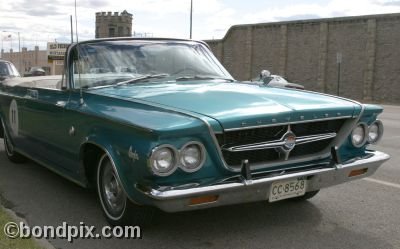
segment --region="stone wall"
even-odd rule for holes
[[[243,80],[248,80],[256,77],[262,69],[268,69],[274,74],[279,74],[285,76],[291,81],[303,84],[307,89],[334,94],[338,94],[338,53],[341,54],[339,95],[359,100],[389,103],[400,103],[400,14],[386,14],[365,16],[268,23],[248,25],[239,25],[231,27],[223,39],[206,41],[216,56],[236,79]]]

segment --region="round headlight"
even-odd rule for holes
[[[363,146],[365,143],[367,139],[367,126],[364,124],[358,124],[356,128],[354,128],[351,134],[351,141],[353,145],[354,146],[358,148]]]
[[[182,147],[182,148],[180,152],[180,157],[181,169],[185,171],[186,172],[193,172],[199,170],[203,164],[205,160],[205,151],[204,147],[201,143],[195,142],[191,142]]]
[[[171,174],[175,171],[177,167],[176,158],[176,151],[173,147],[165,145],[166,146],[157,147],[157,148],[153,150],[150,160],[150,167],[152,171],[155,175],[162,176],[167,176]]]
[[[369,127],[368,138],[368,142],[372,144],[377,143],[380,139],[382,137],[383,131],[383,125],[381,121],[377,120],[376,119]]]

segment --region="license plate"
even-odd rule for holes
[[[296,180],[283,181],[277,182],[272,183],[270,190],[269,201],[272,202],[290,198],[301,196],[305,194],[306,188],[306,184],[307,184],[306,180],[300,180],[296,179]]]

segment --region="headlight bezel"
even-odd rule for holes
[[[151,154],[149,160],[149,167],[151,171],[154,175],[161,176],[163,177],[168,176],[172,174],[176,171],[178,167],[179,153],[177,149],[172,145],[168,144],[164,144],[162,145],[156,146],[156,147],[152,149]],[[156,152],[157,152],[165,148],[170,149],[174,158],[174,161],[171,168],[168,172],[161,172],[157,170],[153,167],[153,163],[155,160]]]
[[[368,138],[369,128],[367,124],[362,122],[363,123],[358,123],[353,129],[350,135],[350,139],[351,143],[354,147],[359,148],[363,147],[366,143]],[[354,143],[353,136],[355,131],[358,127],[362,127],[364,132],[364,135],[362,140],[361,143],[357,144]]]
[[[375,120],[369,125],[368,129],[367,140],[369,144],[374,144],[378,143],[381,139],[383,135],[384,129],[383,124],[381,120]],[[369,138],[369,135],[371,127],[376,124],[378,128],[378,134],[376,139],[371,141]]]
[[[179,151],[179,168],[183,170],[184,172],[188,173],[192,173],[197,171],[201,169],[203,166],[206,160],[206,152],[205,148],[203,144],[197,141],[189,141],[189,142],[183,145]],[[195,168],[189,168],[186,166],[185,165],[183,161],[183,154],[185,149],[192,145],[194,145],[199,147],[200,151],[200,157],[201,157],[198,164]]]
[[[158,176],[164,177],[172,175],[178,168],[187,173],[191,173],[195,172],[199,170],[204,166],[207,156],[206,150],[204,144],[198,141],[190,141],[181,146],[178,150],[174,145],[168,144],[162,144],[157,146],[152,149],[150,155],[148,159],[148,167],[150,171],[153,175]],[[162,172],[158,170],[154,167],[155,158],[157,154],[156,153],[160,150],[165,148],[170,149],[174,158],[174,163],[172,168],[167,172]],[[200,149],[200,154],[201,158],[200,158],[199,163],[195,168],[191,168],[185,167],[184,163],[181,162],[182,154],[183,156],[184,149],[192,145],[197,145]]]

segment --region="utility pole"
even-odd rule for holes
[[[70,19],[71,33],[71,45],[73,42],[73,24],[72,15],[70,15]]]
[[[190,13],[190,39],[192,39],[192,26],[193,12],[193,0],[191,0]]]
[[[16,33],[18,34],[18,54],[19,52],[18,61],[18,67],[17,67],[20,72],[21,72],[22,62],[21,44],[20,37],[20,32],[8,31],[3,31],[1,32]],[[13,42],[12,37],[14,36],[10,35],[9,37],[11,37],[10,42],[10,46],[12,50],[13,47]],[[2,46],[3,48],[3,43]]]
[[[340,88],[341,72],[342,55],[342,53],[341,52],[337,52],[337,75],[338,73],[337,78],[337,96],[340,96]]]
[[[18,62],[19,66],[19,72],[22,72],[22,56],[20,42],[20,32],[18,32],[18,36],[19,48],[19,64]],[[24,69],[23,71],[25,71]]]

